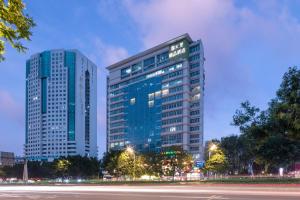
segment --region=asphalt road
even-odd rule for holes
[[[288,186],[272,185],[267,186],[233,185],[169,185],[133,186],[119,185],[109,186],[67,185],[62,186],[0,186],[0,200],[38,200],[42,199],[63,200],[138,200],[158,200],[162,199],[169,200],[189,199],[210,200],[216,199],[223,200],[227,199],[230,200],[300,200],[300,186]]]

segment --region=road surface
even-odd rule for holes
[[[194,199],[205,200],[284,200],[300,200],[300,185],[289,186],[285,185],[268,185],[270,186],[262,185],[204,185],[200,184],[198,185],[148,185],[138,186],[118,185],[106,186],[84,185],[66,185],[44,186],[13,186],[9,185],[3,186],[0,185],[0,200],[58,200],[158,200],[162,199],[167,200],[190,200]]]

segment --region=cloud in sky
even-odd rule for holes
[[[202,39],[204,46],[206,60],[205,65],[206,75],[205,98],[205,133],[206,139],[224,136],[238,131],[229,125],[233,113],[241,101],[248,99],[254,104],[262,107],[267,105],[267,101],[273,97],[279,85],[283,74],[289,66],[299,65],[300,23],[300,1],[288,0],[249,0],[245,1],[235,0],[130,0],[120,1],[116,0],[104,1],[92,0],[83,2],[79,0],[61,0],[59,4],[55,1],[48,1],[46,7],[44,2],[24,0],[27,6],[27,11],[35,20],[37,24],[33,31],[32,41],[25,43],[29,50],[26,54],[20,54],[11,48],[7,48],[6,61],[0,63],[0,150],[14,151],[21,155],[24,141],[25,69],[25,60],[29,58],[31,54],[54,48],[78,49],[98,66],[98,143],[101,154],[105,147],[105,124],[106,78],[107,72],[104,67],[128,56],[187,32],[195,39]],[[2,150],[1,144],[7,145]]]
[[[206,78],[205,117],[205,130],[206,138],[218,137],[238,131],[229,125],[232,116],[239,103],[246,99],[254,100],[254,104],[265,105],[278,86],[280,78],[285,70],[294,63],[299,56],[298,51],[300,40],[299,20],[290,13],[288,4],[281,1],[253,1],[255,7],[245,4],[239,4],[235,1],[211,0],[207,1],[189,0],[185,1],[177,0],[145,1],[137,1],[129,0],[124,4],[139,28],[141,36],[145,49],[159,43],[187,32],[195,39],[203,39],[206,60],[205,64]],[[260,78],[265,80],[264,85],[258,85],[257,82],[264,82]],[[265,77],[268,72],[275,76]]]
[[[103,66],[107,66],[125,58],[128,57],[128,53],[126,49],[125,48],[104,43],[101,39],[97,37],[97,38],[94,39],[95,51],[98,55],[96,56],[102,61],[100,62]]]

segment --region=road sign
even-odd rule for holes
[[[195,166],[198,168],[203,168],[205,164],[205,162],[203,161],[198,161],[200,160],[196,161],[195,162]]]

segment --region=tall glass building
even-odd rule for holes
[[[203,152],[203,126],[204,72],[204,57],[203,48],[201,40],[193,41],[187,33],[176,38],[166,42],[133,56],[107,67],[109,74],[107,78],[107,150],[116,149],[121,149],[127,146],[132,146],[136,151],[143,152],[151,151],[158,152],[164,151],[171,146],[179,146],[192,154],[197,159],[201,159]]]
[[[76,50],[51,50],[33,55],[26,61],[26,126],[25,157],[29,160],[52,160],[62,156],[77,155],[97,157],[97,127],[96,123],[97,117],[97,70],[96,65],[78,51]]]

